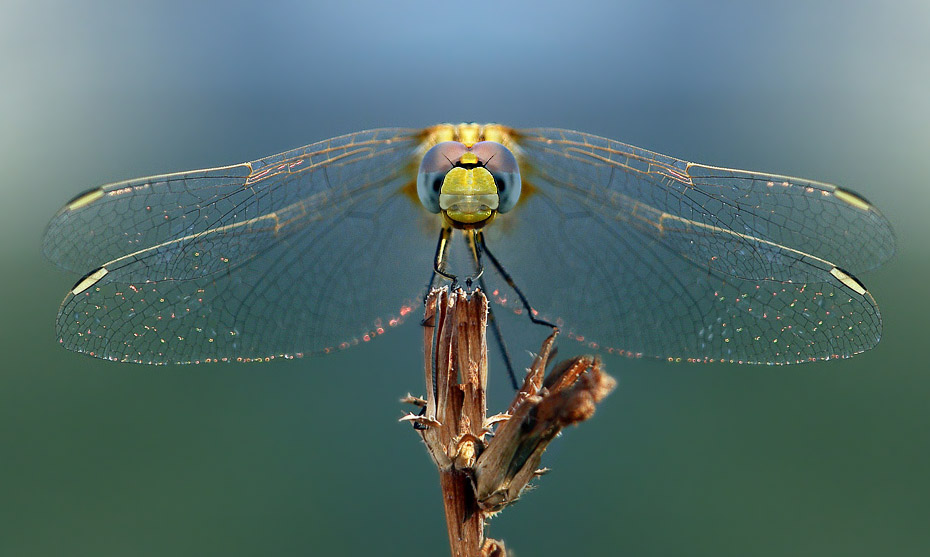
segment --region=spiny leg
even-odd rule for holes
[[[489,251],[484,240],[483,233],[477,230],[474,237],[477,248],[483,253],[487,254],[495,268],[502,277],[518,296],[527,312],[529,319],[534,323],[547,326],[557,331],[558,326],[546,320],[535,317],[535,312],[529,303],[527,298],[517,286],[511,276],[503,267],[493,254]]]
[[[532,312],[521,293],[517,290],[508,274],[504,273],[499,264],[487,250],[485,246],[479,248],[479,243],[483,246],[483,239],[478,231],[474,231],[468,238],[469,246],[477,269],[474,274],[466,278],[466,287],[470,289],[474,282],[478,281],[479,286],[487,295],[488,291],[483,277],[484,269],[481,254],[482,250],[490,254],[495,265],[512,287],[517,291],[530,313],[531,319],[535,322],[556,327],[547,322],[532,318]],[[452,281],[451,290],[455,290],[458,283],[457,275],[446,272],[444,269],[448,256],[452,227],[445,226],[441,229],[434,258],[434,263],[424,296],[424,306],[434,283],[437,275]],[[502,355],[514,389],[519,388],[512,362],[501,332],[499,323],[494,315],[493,306],[489,304],[489,320],[492,325],[492,331]],[[421,325],[426,326],[433,325],[424,320]]]
[[[479,281],[481,284],[481,288],[486,291],[483,284],[483,278],[484,268],[480,256],[480,249],[478,248],[476,238],[478,231],[473,230],[471,235],[468,236],[468,244],[472,254],[473,261],[475,264],[475,274],[472,275],[466,278],[466,287],[470,290],[474,281]]]
[[[433,270],[428,285],[427,296],[432,286],[437,274],[452,281],[452,291],[455,288],[457,277],[444,271],[445,264],[448,257],[448,253],[449,241],[451,237],[452,228],[448,226],[443,226],[438,240],[434,259]]]
[[[504,361],[506,367],[514,390],[519,389],[519,385],[508,350],[503,338],[499,323],[495,317],[492,303],[488,303],[488,319],[492,326],[492,331],[495,341],[498,346]],[[479,286],[482,291],[489,295],[483,276],[479,278]]]
[[[492,332],[502,355],[506,367],[514,390],[519,388],[518,382],[511,359],[502,335],[499,322],[495,317],[492,303],[488,303],[488,317],[492,327]],[[478,276],[479,288],[484,291],[487,297],[491,295],[486,286],[483,275],[483,266],[481,259],[481,250],[478,246],[478,231],[473,231],[473,233],[469,238],[469,245],[477,267],[482,271]]]
[[[440,235],[437,244],[433,266],[423,297],[423,306],[427,304],[429,296],[433,288],[437,275],[453,280],[452,289],[453,291],[456,284],[454,275],[451,275],[443,271],[448,255],[448,242],[451,235],[451,228],[444,226],[440,231]],[[421,326],[432,326],[435,320],[435,316],[428,322],[425,317],[421,322]]]
[[[446,264],[448,257],[451,236],[453,231],[452,227],[444,226],[441,230],[435,254],[434,261],[433,270],[427,286],[427,296],[435,280],[436,275],[442,276],[452,282],[450,290],[454,291],[458,286],[458,279],[457,275],[447,272],[444,268]],[[473,283],[479,279],[483,275],[484,269],[480,259],[475,256],[477,267],[475,273],[465,278],[466,289],[470,289]],[[470,242],[473,255],[477,252],[473,242]]]

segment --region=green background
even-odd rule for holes
[[[604,358],[620,385],[591,421],[556,440],[544,463],[553,469],[521,502],[491,522],[489,531],[522,555],[741,556],[930,555],[930,366],[926,365],[930,225],[927,163],[930,144],[930,10],[925,2],[712,3],[430,3],[384,2],[321,7],[308,3],[82,3],[5,1],[0,20],[0,311],[0,555],[5,556],[406,555],[444,555],[447,548],[435,471],[415,433],[399,423],[401,394],[422,392],[420,331],[413,322],[376,342],[325,358],[257,365],[149,367],[108,363],[66,352],[55,345],[54,322],[58,304],[78,277],[57,270],[40,255],[42,228],[63,202],[87,187],[136,176],[240,162],[347,132],[386,125],[421,126],[448,121],[494,121],[516,126],[554,125],[595,133],[694,161],[815,178],[851,187],[880,207],[895,225],[900,252],[885,268],[862,277],[881,305],[886,331],[879,347],[852,360],[789,367],[693,366]],[[493,389],[508,391],[497,365]]]

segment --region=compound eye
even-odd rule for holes
[[[433,213],[440,213],[439,199],[440,191],[445,176],[467,150],[464,144],[458,142],[450,141],[440,143],[432,147],[426,154],[421,162],[417,177],[417,190],[418,198],[426,209]]]
[[[476,143],[471,149],[476,155],[483,166],[492,174],[498,189],[499,201],[498,212],[504,213],[512,209],[519,199],[521,191],[521,181],[519,169],[516,159],[509,149],[497,142],[485,141]]]

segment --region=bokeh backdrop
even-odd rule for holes
[[[402,394],[422,391],[420,333],[414,322],[368,345],[325,358],[252,365],[153,367],[109,363],[66,352],[54,340],[57,305],[78,277],[55,269],[40,253],[42,229],[61,204],[87,187],[131,177],[244,161],[347,132],[382,126],[423,126],[439,122],[494,121],[516,126],[552,125],[596,133],[690,160],[808,177],[852,187],[881,208],[896,226],[899,254],[884,268],[862,278],[880,303],[886,326],[880,346],[851,360],[787,367],[693,366],[604,358],[620,386],[590,422],[558,439],[544,463],[554,470],[489,528],[521,555],[733,556],[930,555],[930,373],[927,334],[930,225],[927,163],[930,144],[930,9],[926,2],[407,2],[82,2],[6,0],[0,18],[0,462],[0,556],[38,556],[443,555],[448,551],[435,472],[415,433],[397,422]],[[499,375],[492,388],[509,389]]]

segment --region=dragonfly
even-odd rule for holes
[[[108,360],[154,364],[268,360],[329,353],[368,342],[402,323],[422,302],[430,269],[440,281],[459,277],[445,268],[450,252],[478,257],[490,248],[534,305],[525,304],[497,273],[485,272],[493,302],[559,326],[568,337],[609,353],[674,361],[783,364],[849,357],[876,346],[883,330],[878,305],[857,275],[876,268],[895,253],[893,227],[875,206],[849,189],[815,181],[693,163],[590,134],[562,129],[515,129],[499,124],[443,124],[421,129],[378,129],[348,134],[242,164],[141,178],[93,188],[71,199],[50,221],[44,239],[44,253],[51,261],[82,276],[65,296],[57,318],[57,339],[65,348]]]

